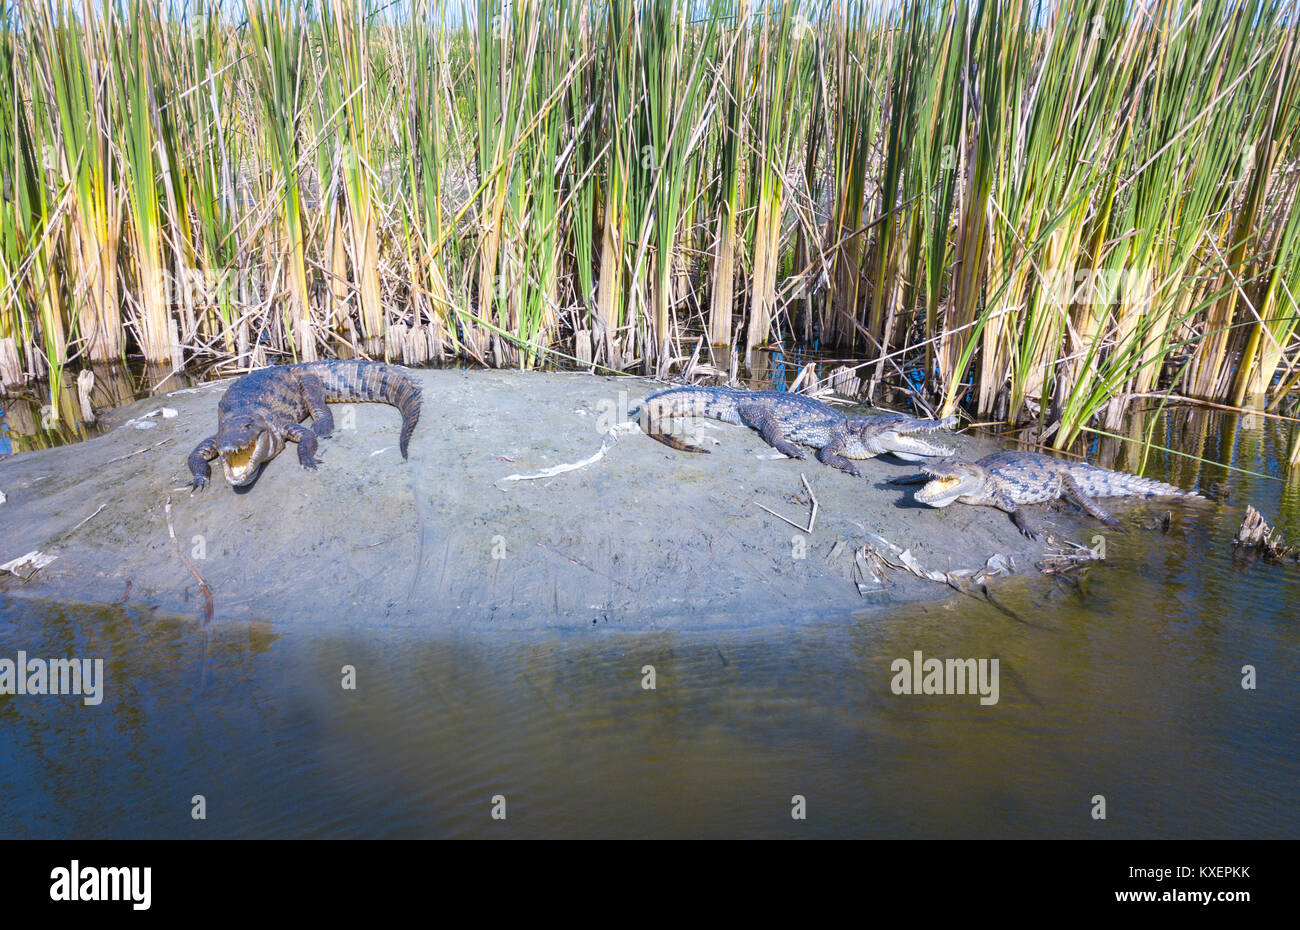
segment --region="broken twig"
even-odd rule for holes
[[[797,529],[811,535],[819,509],[819,503],[805,476],[801,472],[801,479],[810,496],[811,502],[811,509],[807,527],[800,526],[789,519],[779,514],[760,503],[755,502],[756,506]]]

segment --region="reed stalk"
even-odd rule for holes
[[[448,351],[477,361],[531,368],[571,356],[584,364],[670,375],[703,339],[718,347],[708,365],[764,368],[762,352],[798,340],[866,369],[865,390],[900,382],[922,406],[1031,425],[1039,440],[1065,449],[1092,429],[1119,435],[1130,397],[1177,390],[1206,400],[1289,409],[1300,386],[1300,27],[1287,0],[1083,1],[941,0],[876,5],[865,0],[655,0],[475,0],[317,0],[114,4],[23,0],[0,13],[0,172],[0,383],[50,376],[53,395],[71,366],[132,359],[233,368],[324,355],[385,357],[418,364]]]

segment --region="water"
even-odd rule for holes
[[[1174,411],[1160,419],[1155,440],[1265,477],[1159,456],[1150,473],[1230,492],[1231,506],[1180,509],[1168,533],[1152,528],[1162,511],[1146,510],[1125,533],[1107,533],[1107,559],[1081,575],[993,587],[996,603],[968,596],[881,613],[827,617],[819,626],[738,633],[441,634],[379,628],[363,613],[321,618],[317,627],[155,616],[128,608],[77,608],[0,598],[0,655],[104,657],[108,679],[102,705],[87,708],[75,697],[0,696],[0,837],[595,837],[1294,837],[1300,834],[1300,568],[1237,558],[1229,541],[1248,501],[1293,537],[1300,536],[1300,484],[1280,480],[1287,433],[1277,422]],[[927,657],[999,658],[999,702],[982,707],[975,696],[901,696],[891,693],[891,663],[919,650]],[[1107,439],[1090,451],[1109,464],[1133,468],[1127,447]],[[807,821],[790,818],[792,796],[806,797]],[[206,798],[207,820],[190,818],[193,796]],[[491,819],[493,796],[505,796],[507,820]],[[339,686],[345,664],[356,668],[356,691]],[[1255,666],[1258,688],[1242,689],[1244,665]],[[645,665],[655,666],[656,690],[640,687]],[[1105,796],[1106,821],[1091,818],[1095,795]]]
[[[131,366],[112,364],[95,364],[85,369],[94,379],[84,387],[84,401],[92,410],[92,417],[87,419],[77,372],[66,370],[60,372],[57,391],[53,390],[54,383],[48,380],[30,383],[15,393],[0,394],[0,458],[10,454],[41,449],[83,441],[99,432],[102,426],[94,417],[145,397],[185,387],[195,379],[189,374],[172,372],[169,367],[139,363]]]

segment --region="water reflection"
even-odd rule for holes
[[[18,393],[0,397],[1,442],[0,455],[53,447],[83,440],[96,433],[98,416],[146,396],[187,386],[191,380],[189,375],[175,372],[168,366],[138,364],[133,367],[95,363],[78,372],[62,371],[56,385],[48,381],[32,383]]]
[[[1300,649],[1295,624],[1269,607],[1284,591],[1267,570],[1234,577],[1223,558],[1200,562],[1186,551],[1187,535],[1155,550],[1149,563],[1128,559],[1101,583],[1007,598],[1022,624],[976,600],[912,608],[887,617],[835,618],[818,629],[783,635],[597,634],[577,640],[422,636],[406,631],[280,632],[270,623],[207,628],[127,610],[73,611],[2,602],[4,655],[21,643],[33,654],[105,656],[109,670],[105,702],[92,710],[65,698],[0,697],[0,836],[80,834],[122,836],[1289,836],[1300,828],[1295,668]],[[891,660],[917,651],[930,656],[997,656],[1001,664],[1000,702],[983,708],[975,697],[899,697],[889,690]],[[1243,693],[1238,680],[1242,661],[1256,662],[1268,687]],[[1088,818],[1089,798],[1105,793],[1112,819],[1102,826]],[[496,793],[508,798],[508,823],[492,822],[487,808]],[[809,822],[789,819],[790,797],[808,798]],[[193,794],[207,798],[209,821],[188,819]],[[340,687],[346,665],[356,668],[357,690]],[[640,687],[646,664],[657,671],[654,692]]]

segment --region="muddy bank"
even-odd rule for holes
[[[164,504],[168,497],[177,543],[211,590],[215,619],[258,617],[342,626],[380,623],[464,629],[599,626],[638,629],[782,624],[883,609],[900,601],[953,596],[949,587],[892,570],[880,585],[854,551],[887,539],[930,570],[979,569],[995,554],[1011,558],[1019,576],[1032,576],[1045,547],[1019,537],[1004,513],[959,505],[940,512],[914,504],[910,489],[884,483],[914,469],[889,458],[862,462],[859,479],[815,462],[786,460],[745,428],[709,423],[702,432],[710,456],[677,453],[632,430],[604,431],[657,386],[643,380],[558,373],[440,370],[414,373],[424,384],[424,408],[407,463],[399,457],[397,410],[382,405],[335,406],[336,433],[321,444],[321,469],[300,469],[292,444],[245,492],[233,492],[216,472],[210,489],[190,496],[185,458],[198,442],[215,431],[217,402],[228,381],[168,394],[113,411],[107,433],[80,444],[13,456],[0,462],[0,564],[37,550],[57,557],[26,580],[0,572],[0,590],[15,596],[142,604],[170,612],[203,613],[200,586],[171,544]],[[1059,535],[1086,540],[1095,530],[1067,512],[1044,512],[1037,519]],[[806,475],[820,507],[811,535],[760,509],[759,503],[805,527],[810,506],[800,475]],[[603,456],[576,470],[534,480],[505,480],[589,459],[604,448]],[[962,454],[981,455],[995,448],[989,441],[958,435],[952,443]]]

